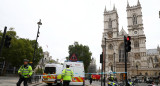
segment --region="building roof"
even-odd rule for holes
[[[158,54],[158,50],[156,49],[147,49],[147,50],[146,54],[149,55],[151,55]]]
[[[123,29],[123,26],[121,30],[119,33],[120,37],[121,36],[127,35],[126,31]]]

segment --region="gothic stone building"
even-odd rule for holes
[[[124,35],[127,36],[131,36],[131,52],[128,53],[128,60],[127,64],[128,68],[128,78],[131,78],[137,75],[139,75],[149,77],[155,77],[160,75],[159,61],[160,55],[160,49],[158,46],[157,49],[146,49],[146,37],[144,33],[143,21],[142,16],[142,8],[140,3],[139,0],[138,1],[136,6],[130,6],[128,2],[127,4],[126,11],[127,12],[128,28],[128,33],[122,28],[120,32],[119,29],[119,19],[117,11],[114,5],[113,10],[109,11],[105,10],[107,9],[105,7],[104,14],[104,29],[102,41],[102,48],[104,51],[105,42],[104,38],[106,38],[106,57],[105,72],[109,72],[111,70],[117,72],[123,72],[125,71],[124,66],[125,68],[124,61],[124,41],[123,39]],[[124,74],[122,73],[117,73],[116,75],[118,79],[122,79]]]

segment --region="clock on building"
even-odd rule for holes
[[[137,29],[135,32],[134,30],[134,35],[137,35],[138,33]]]

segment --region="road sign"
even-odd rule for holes
[[[72,61],[78,61],[78,60],[75,54],[73,54],[70,58],[69,60]]]

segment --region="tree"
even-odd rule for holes
[[[73,45],[69,45],[69,49],[68,47],[69,51],[69,56],[70,58],[73,54],[77,54],[76,55],[79,61],[83,61],[84,65],[85,72],[89,71],[88,70],[88,67],[91,61],[91,57],[92,53],[90,51],[89,47],[85,45],[79,44],[78,42],[74,42],[74,44]]]
[[[16,30],[15,32],[13,28],[12,28],[8,31],[7,31],[6,35],[8,35],[12,38],[11,43],[11,44],[10,48],[3,47],[2,52],[2,53],[1,57],[4,57],[2,58],[0,58],[0,62],[5,62],[3,73],[3,75],[4,75],[6,71],[6,68],[10,63],[12,66],[19,67],[23,64],[23,59],[29,59],[31,62],[32,60],[34,50],[35,40],[31,40],[23,38],[19,38],[16,34]],[[36,59],[35,64],[37,65],[39,61],[43,56],[43,52],[42,47],[41,48],[38,44],[36,47],[37,47]],[[4,33],[0,32],[0,36],[1,35]],[[1,41],[1,37],[0,39]]]

